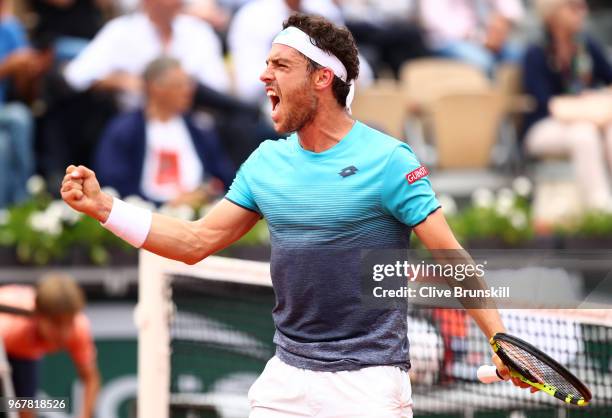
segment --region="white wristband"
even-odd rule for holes
[[[102,226],[135,247],[140,248],[144,243],[148,235],[152,221],[152,211],[137,207],[127,203],[117,198],[114,198],[112,208],[107,220]]]

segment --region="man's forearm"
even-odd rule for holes
[[[140,93],[143,89],[142,80],[137,76],[124,72],[117,71],[95,81],[91,87],[95,90],[103,91],[126,92]]]
[[[504,332],[505,328],[495,304],[494,300],[487,298],[464,297],[458,299],[468,313],[474,320],[485,335],[490,338],[499,332]],[[487,287],[485,279],[476,273],[474,273],[459,281],[452,278],[447,278],[447,283],[452,287],[459,287],[465,290],[485,290]],[[451,251],[452,255],[448,258],[444,257],[448,263],[455,265],[462,264],[466,270],[465,266],[474,265],[474,262],[470,255],[464,249]]]
[[[457,265],[461,263],[464,267],[463,271],[467,272],[466,265],[474,265],[474,261],[468,252],[462,248],[455,238],[440,209],[432,214],[423,222],[414,229],[418,236],[430,252],[437,263]],[[498,332],[504,332],[505,328],[494,303],[491,299],[461,298],[459,300],[468,313],[475,321],[483,332],[489,338]],[[459,286],[465,289],[486,289],[486,284],[481,276],[476,273],[477,269],[473,268],[472,273],[460,280],[455,280],[452,276],[446,279],[450,287]]]
[[[72,165],[67,168],[61,189],[62,197],[72,208],[101,222],[105,228],[132,245],[149,251],[164,257],[193,264],[233,243],[251,229],[260,220],[260,214],[254,209],[248,209],[225,198],[216,204],[204,218],[194,222],[190,222],[156,214],[152,214],[150,210],[143,209],[114,198],[102,191],[93,171],[83,166],[77,167]]]
[[[142,246],[142,248],[164,257],[192,264],[204,258],[207,251],[206,246],[198,234],[198,225],[194,222],[189,222],[174,218],[153,213],[150,229]],[[90,215],[105,225],[116,202],[109,194],[102,193],[99,199],[100,202],[99,207]]]
[[[152,227],[142,248],[159,255],[188,263],[193,264],[225,248],[236,241],[250,230],[261,219],[256,213],[248,211],[228,201],[223,199],[202,219],[192,222],[183,221],[157,214],[153,214]]]
[[[95,404],[100,387],[100,378],[97,372],[95,374],[89,377],[84,380],[83,408],[82,413],[82,418],[93,418],[94,412]]]
[[[499,313],[493,300],[489,299],[469,297],[457,298],[464,308],[474,320],[485,335],[489,338],[499,332],[504,332],[505,328],[501,319]],[[467,251],[460,247],[459,248],[443,250],[436,250],[432,251],[433,257],[438,263],[455,266],[459,265],[463,266],[462,271],[467,272],[468,270],[466,266],[475,266],[473,259]],[[460,287],[464,290],[483,290],[488,288],[484,279],[479,275],[476,268],[474,267],[472,273],[468,274],[461,280],[457,280],[453,277],[447,277],[446,281],[450,288]]]
[[[111,75],[107,77],[99,80],[98,80],[93,83],[91,87],[95,90],[100,91],[121,91],[121,76]]]
[[[485,335],[489,338],[499,332],[504,332],[505,328],[502,321],[494,301],[488,298],[480,298],[469,297],[458,299],[468,313],[474,320]],[[444,260],[445,263],[455,265],[463,265],[463,271],[467,271],[467,266],[475,266],[474,261],[468,252],[461,248],[459,249],[449,250],[438,252],[438,260]],[[483,277],[477,273],[477,269],[473,268],[471,274],[467,274],[465,278],[461,280],[456,280],[453,278],[446,279],[450,287],[458,286],[465,290],[483,290],[488,288]]]
[[[252,228],[259,219],[254,213],[243,219],[243,209],[239,208],[239,214],[234,213],[237,207],[231,203],[224,200],[213,208],[207,216],[197,221],[190,222],[158,214],[152,215],[150,228],[141,248],[166,258],[172,259],[190,264],[194,264],[208,256],[228,246],[237,240]],[[115,202],[109,195],[100,198],[101,204],[92,216],[103,223],[107,222]]]
[[[505,332],[506,330],[497,309],[493,308],[489,309],[465,309],[474,320],[485,335],[490,338],[499,332]]]

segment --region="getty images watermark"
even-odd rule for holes
[[[612,303],[608,302],[612,293],[612,249],[528,249],[518,250],[496,249],[448,250],[431,250],[376,249],[360,251],[359,273],[361,284],[361,302],[372,309],[403,309],[406,299],[413,306],[469,308],[536,309],[560,308],[577,309],[612,308]]]
[[[497,286],[487,287],[483,280],[487,260],[480,263],[462,263],[455,261],[447,263],[434,263],[423,261],[412,263],[406,260],[397,260],[391,263],[379,263],[372,266],[372,280],[377,283],[372,289],[372,296],[376,298],[462,298],[511,298],[510,286]],[[398,279],[402,285],[397,287],[397,283],[387,286],[381,282]],[[450,288],[441,288],[440,284],[446,284]]]

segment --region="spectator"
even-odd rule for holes
[[[36,397],[38,388],[40,361],[45,354],[63,350],[68,351],[76,367],[78,374],[84,385],[81,418],[92,418],[96,399],[100,384],[100,379],[96,359],[96,351],[91,334],[89,321],[82,312],[85,302],[83,292],[74,281],[67,276],[55,274],[43,278],[35,288],[27,286],[9,285],[0,287],[0,303],[15,308],[29,312],[31,316],[19,316],[12,314],[0,314],[0,332],[12,371],[12,378],[17,397]],[[29,411],[21,411],[21,418],[34,418],[34,413]]]
[[[30,112],[23,104],[16,102],[6,103],[9,87],[17,89],[22,86],[29,86],[44,70],[48,61],[44,55],[28,47],[24,30],[18,20],[4,11],[1,0],[0,7],[3,11],[0,15],[0,208],[27,198],[26,185],[27,179],[33,174],[34,164],[32,137],[32,120]]]
[[[36,23],[32,32],[32,41],[38,44],[53,41],[55,48],[56,56],[61,60],[69,60],[75,57],[88,43],[95,35],[104,23],[104,12],[110,9],[112,0],[27,0],[30,9],[35,18]]]
[[[90,163],[102,131],[108,122],[116,113],[114,98],[119,98],[124,110],[130,110],[140,107],[142,103],[142,84],[141,74],[148,63],[164,53],[180,60],[182,66],[198,83],[198,103],[227,112],[239,109],[242,118],[253,114],[253,110],[241,107],[232,98],[221,93],[229,89],[229,81],[223,61],[220,43],[211,26],[197,18],[179,13],[183,5],[181,0],[141,0],[142,10],[129,15],[121,16],[108,22],[82,52],[66,66],[64,73],[67,90],[50,95],[48,108],[41,136],[41,167],[51,185],[60,183],[66,165],[70,161],[77,161],[82,164]],[[228,129],[224,137],[243,143],[248,150],[257,146],[235,132],[240,128]]]
[[[442,56],[461,60],[472,64],[480,68],[492,77],[496,66],[500,62],[520,62],[521,49],[509,40],[513,25],[523,17],[524,11],[521,0],[421,0],[420,5],[421,20],[429,39],[430,47],[434,53]]]
[[[207,22],[218,32],[222,33],[226,31],[230,18],[230,16],[228,12],[218,4],[217,0],[185,0],[185,13],[186,13],[199,18]]]
[[[538,0],[536,4],[544,25],[544,33],[541,41],[528,47],[523,64],[524,91],[536,99],[536,110],[525,119],[526,130],[525,143],[527,154],[540,157],[569,155],[573,160],[578,183],[583,194],[586,207],[594,209],[610,209],[612,202],[605,157],[612,163],[612,118],[609,113],[612,107],[610,95],[595,95],[588,91],[612,83],[612,68],[601,46],[584,31],[587,6],[585,0]]]
[[[174,205],[185,204],[195,206],[205,203],[207,199],[223,192],[228,187],[234,176],[232,164],[222,151],[214,131],[200,128],[192,116],[183,114],[190,109],[194,85],[177,60],[170,58],[158,58],[149,65],[144,74],[147,101],[145,109],[117,116],[110,124],[102,138],[96,158],[96,168],[101,184],[115,188],[122,196],[137,195],[157,203],[169,202]]]
[[[0,209],[24,200],[28,197],[26,186],[27,179],[34,173],[34,156],[32,145],[32,120],[31,115],[27,107],[20,103],[3,104],[0,110]],[[4,61],[0,66],[0,72],[3,67]]]
[[[406,0],[389,2],[384,0],[342,0],[340,4],[345,17],[347,26],[351,31],[361,51],[373,66],[378,75],[383,65],[387,65],[392,71],[397,79],[401,66],[407,60],[425,56],[427,52],[422,34],[420,29],[413,20],[415,9],[415,0]]]
[[[78,57],[68,65],[65,71],[65,77],[71,87],[78,91],[82,91],[94,86],[99,89],[109,90],[140,95],[142,86],[141,74],[149,62],[161,55],[166,54],[174,57],[180,61],[183,68],[197,81],[221,92],[229,90],[229,80],[224,66],[220,42],[210,25],[194,17],[181,14],[182,0],[142,0],[142,11],[116,18],[106,24],[100,32]]]
[[[259,77],[265,68],[265,64],[272,41],[277,34],[284,21],[294,12],[301,12],[321,15],[337,23],[342,23],[342,16],[339,8],[330,0],[252,0],[241,8],[236,14],[231,22],[228,34],[228,43],[233,62],[237,92],[241,98],[252,103],[261,103],[265,98],[265,91]]]

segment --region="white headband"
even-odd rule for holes
[[[293,26],[289,26],[278,34],[273,41],[273,44],[282,44],[295,49],[318,64],[331,69],[335,75],[343,81],[347,83],[347,70],[340,60],[335,56],[324,51],[316,46],[308,34]],[[354,96],[354,81],[350,79],[350,91],[346,100],[346,105],[349,110]]]

